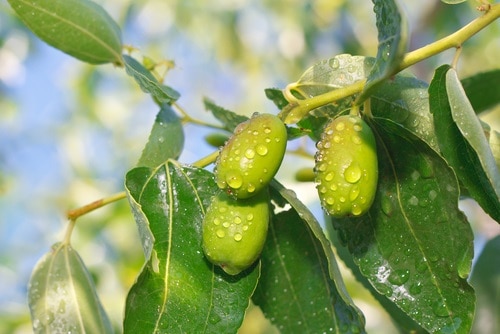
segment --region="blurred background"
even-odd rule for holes
[[[41,42],[19,22],[6,0],[0,0],[0,333],[32,333],[26,296],[29,277],[36,263],[64,234],[66,211],[123,190],[124,175],[138,160],[158,110],[155,105],[122,70],[111,65],[93,66],[82,63]],[[264,95],[264,88],[284,88],[316,61],[344,53],[376,56],[377,36],[371,2],[358,0],[213,0],[98,0],[121,26],[124,43],[134,48],[132,55],[140,59],[144,55],[158,62],[168,63],[165,83],[181,93],[179,104],[193,117],[211,123],[216,123],[203,106],[202,97],[209,97],[219,105],[242,114],[251,115],[255,111],[277,113],[276,107]],[[71,241],[94,276],[100,297],[116,328],[120,328],[126,294],[142,265],[143,256],[135,225],[126,201],[120,201],[80,218]],[[437,0],[401,1],[408,16],[411,36],[409,48],[412,50],[452,33],[478,16],[475,1],[453,6],[444,4]],[[500,22],[496,22],[464,45],[458,69],[461,78],[498,67]],[[389,318],[366,291],[345,271],[346,284],[356,303],[365,312],[368,333],[394,333]],[[322,215],[313,184],[295,182],[294,175],[299,167],[312,167],[312,160],[295,156],[286,157],[279,176],[283,183],[292,188],[321,220]],[[463,201],[461,206],[468,216],[476,234],[476,255],[488,239],[500,234],[500,228],[471,201]],[[202,139],[214,130],[189,123],[185,128],[186,144],[180,162],[191,163],[214,150]],[[447,51],[410,68],[419,79],[429,82],[437,65],[452,62],[454,51]],[[240,333],[276,333],[275,329],[262,316],[258,308],[251,307]],[[484,116],[492,126],[499,128],[500,112],[497,108]],[[292,149],[304,144],[300,140],[289,144]],[[307,146],[313,151],[314,143],[306,142]]]

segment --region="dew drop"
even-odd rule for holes
[[[354,144],[361,144],[362,142],[360,137],[358,136],[353,135],[352,137],[351,135],[351,139]]]
[[[332,172],[330,172],[326,174],[325,179],[327,181],[331,181],[333,179],[334,175],[334,173]]]
[[[410,286],[410,293],[413,295],[417,295],[421,293],[422,289],[422,283],[420,282],[416,282]]]
[[[249,213],[246,218],[248,220],[246,221],[250,221],[253,220],[254,216],[252,213]]]
[[[322,186],[321,188],[320,186],[319,192],[323,194],[325,194],[327,191],[326,187]]]
[[[356,123],[353,127],[354,130],[358,132],[362,131],[362,127],[361,125],[357,123],[357,125]]]
[[[334,203],[334,198],[330,197],[329,196],[326,200],[326,203],[329,205],[333,205]]]
[[[337,185],[333,184],[330,185],[330,190],[335,191],[338,189]]]
[[[248,225],[243,225],[242,228],[243,231],[247,231],[249,227]]]
[[[253,159],[255,155],[255,151],[252,149],[250,148],[246,150],[244,154],[246,158],[251,159]]]
[[[317,168],[318,171],[324,172],[326,170],[327,166],[325,163],[320,163]]]
[[[216,232],[217,237],[219,238],[223,238],[225,235],[225,234],[224,230],[220,229],[219,228]]]
[[[352,204],[352,208],[351,211],[354,216],[359,216],[362,212],[362,210],[358,205],[354,204],[353,206]]]
[[[360,180],[361,176],[361,170],[358,164],[352,163],[353,164],[349,165],[344,172],[344,179],[348,182],[352,184],[357,182]]]
[[[236,216],[234,219],[234,223],[237,224],[241,224],[242,220],[239,216]]]
[[[351,202],[357,199],[360,193],[360,190],[358,186],[353,186],[353,187],[350,192],[349,197],[349,198]],[[354,212],[353,213],[354,215]]]
[[[158,138],[158,140],[161,144],[162,143],[165,141],[165,138],[161,136],[161,137]]]
[[[405,269],[398,269],[400,270],[396,270],[392,271],[388,278],[388,279],[391,284],[398,285],[402,285],[408,281],[410,274],[409,270]]]
[[[450,312],[447,307],[445,303],[442,299],[438,299],[432,306],[432,309],[435,315],[439,317],[448,317],[450,314]]]
[[[257,144],[256,150],[257,154],[261,155],[259,156],[263,156],[267,155],[268,151],[268,150],[267,146],[260,144],[258,146]]]
[[[234,238],[235,241],[241,241],[242,239],[242,234],[240,233],[236,233],[233,238]]]
[[[226,176],[226,182],[228,186],[234,189],[237,189],[241,187],[243,183],[243,179],[240,172],[232,170],[233,171],[229,171]]]
[[[345,123],[343,122],[338,122],[335,127],[335,128],[337,131],[341,131],[345,129]]]
[[[393,211],[393,207],[392,202],[389,196],[383,196],[381,200],[381,207],[382,211],[385,215],[390,217],[392,215]]]
[[[271,128],[267,127],[264,128],[264,133],[268,134],[271,133]]]
[[[214,224],[216,225],[220,225],[220,219],[219,218],[215,218],[213,221]]]
[[[253,193],[255,190],[255,186],[253,184],[249,183],[247,187],[247,190],[249,193]]]
[[[227,222],[225,222],[221,225],[226,228],[228,228],[230,225],[230,223],[226,221]]]
[[[410,199],[408,201],[409,204],[414,206],[418,205],[419,201],[417,197],[413,195],[412,195]]]

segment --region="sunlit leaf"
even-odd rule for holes
[[[180,94],[172,88],[161,83],[140,63],[130,56],[124,55],[123,59],[125,63],[125,69],[127,74],[135,79],[142,91],[151,94],[159,105],[166,104],[170,104],[179,98]]]
[[[368,76],[366,84],[362,92],[358,98],[358,103],[360,103],[370,96],[377,86],[392,75],[399,65],[407,48],[407,23],[405,18],[402,13],[396,0],[372,0],[374,4],[374,11],[376,15],[376,24],[378,32],[378,48],[375,62]]]
[[[163,163],[169,159],[177,159],[182,152],[184,144],[184,133],[182,124],[179,118],[174,111],[169,105],[163,104],[157,115],[154,123],[147,143],[138,162],[138,166],[155,167]]]
[[[461,80],[462,85],[471,104],[475,112],[479,113],[489,109],[500,103],[500,68],[483,73],[479,73],[467,78]]]
[[[69,244],[61,243],[53,246],[51,251],[44,256],[37,264],[30,279],[28,290],[28,296],[34,333],[113,333],[112,327],[96,293],[94,284],[91,277],[78,253],[69,245]]]
[[[262,275],[253,299],[256,304],[260,306],[266,316],[284,333],[364,333],[364,317],[347,294],[330,244],[326,239],[319,224],[304,204],[300,202],[292,191],[285,188],[274,181],[271,196],[276,207],[270,227],[268,239],[262,254]]]
[[[377,137],[379,164],[379,183],[375,200],[368,214],[363,216],[332,220],[342,242],[346,244],[361,272],[379,293],[387,297],[424,328],[430,332],[457,333],[469,333],[474,313],[475,297],[473,289],[468,285],[467,280],[472,260],[473,246],[473,236],[469,223],[458,207],[459,187],[454,173],[440,155],[411,133],[392,121],[376,118],[372,124]]]
[[[89,0],[39,0],[35,1],[23,0],[8,0],[12,7],[20,17],[23,22],[41,39],[50,45],[76,58],[89,63],[96,64],[111,63],[122,64],[122,59],[121,53],[122,49],[121,32],[117,24],[101,6]]]
[[[468,0],[440,0],[444,3],[451,4],[457,4],[462,3]]]
[[[201,247],[201,224],[205,210],[217,188],[212,173],[202,169],[184,167],[171,160],[153,170],[142,167],[131,170],[127,175],[126,184],[133,211],[138,218],[139,230],[149,231],[154,240],[143,240],[143,245],[149,243],[145,266],[128,294],[125,312],[124,333],[169,333],[173,332],[192,333],[235,333],[241,324],[259,276],[259,263],[237,276],[229,276],[206,260]],[[141,237],[148,237],[148,233],[140,233]]]
[[[492,218],[500,222],[500,203],[499,199],[500,187],[500,174],[489,144],[485,136],[484,131],[462,88],[455,71],[450,67],[446,65],[437,69],[429,89],[431,110],[434,115],[434,122],[440,150],[448,162],[454,169],[460,181],[464,185],[468,192]]]

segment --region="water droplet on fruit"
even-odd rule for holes
[[[217,237],[219,238],[223,238],[225,235],[225,234],[224,230],[220,229],[219,228],[216,232]]]
[[[326,200],[326,203],[330,205],[333,205],[334,203],[334,199],[332,197],[328,197]]]
[[[244,154],[246,158],[250,159],[254,158],[255,154],[255,151],[252,149],[247,149]]]
[[[344,179],[351,184],[356,183],[360,180],[361,176],[361,170],[358,164],[354,163],[352,163],[353,164],[349,165],[344,172]]]
[[[249,193],[253,193],[255,190],[255,186],[253,184],[249,183],[247,189],[247,190]]]
[[[358,205],[354,204],[352,206],[351,213],[355,216],[359,216],[362,212],[362,210]]]
[[[333,141],[336,143],[340,143],[341,141],[341,137],[337,135],[336,134],[333,138]]]
[[[332,172],[330,172],[326,174],[325,179],[327,181],[331,181],[333,179],[334,175],[334,173]]]
[[[264,128],[264,133],[268,134],[271,133],[271,128],[267,127]]]
[[[213,221],[214,224],[216,225],[220,225],[220,219],[219,218],[215,218]]]
[[[267,155],[268,151],[268,150],[267,146],[260,144],[258,146],[257,144],[256,150],[257,154],[262,155],[260,156],[264,156]]]
[[[341,122],[338,122],[335,127],[335,128],[337,131],[341,131],[345,129],[345,123]]]
[[[236,233],[233,238],[234,238],[235,241],[241,241],[242,239],[242,234],[238,233]]]
[[[357,125],[356,123],[353,127],[354,130],[358,132],[362,131],[362,127],[361,125],[357,123]]]
[[[337,185],[333,184],[330,185],[330,190],[335,191],[337,190]]]
[[[355,186],[351,189],[349,196],[349,198],[351,202],[357,199],[359,195],[360,191],[359,187]]]
[[[250,221],[253,220],[254,216],[252,213],[249,213],[246,218],[248,220],[246,221]]]
[[[358,144],[358,145],[362,143],[362,141],[360,137],[355,135],[351,136],[351,139],[354,144]]]
[[[243,179],[240,172],[236,171],[229,171],[226,176],[226,181],[228,186],[234,189],[237,189],[241,187],[243,183]]]
[[[234,219],[234,223],[236,224],[240,224],[242,221],[242,219],[238,216],[237,215]]]

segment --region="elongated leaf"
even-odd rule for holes
[[[125,68],[126,72],[129,76],[133,77],[143,91],[150,94],[160,106],[163,104],[170,104],[176,101],[180,96],[180,94],[172,88],[161,83],[140,63],[130,56],[124,55],[123,59],[125,63]]]
[[[468,0],[440,0],[444,3],[449,4],[457,4],[462,3]]]
[[[500,176],[496,162],[482,128],[462,88],[454,70],[446,65],[437,69],[429,89],[431,110],[434,115],[434,123],[440,149],[443,155],[456,172],[459,179],[467,189],[469,193],[493,219],[500,222],[500,203],[499,199],[500,187]]]
[[[476,315],[474,320],[473,333],[496,333],[500,332],[500,316],[498,318],[500,302],[500,269],[498,257],[500,253],[500,235],[488,241],[477,260],[471,276],[471,284],[474,288],[477,294],[478,304]]]
[[[242,122],[248,120],[248,117],[241,115],[217,105],[211,100],[207,98],[204,98],[203,101],[205,108],[213,114],[215,118],[219,120],[223,125],[225,129],[231,132]]]
[[[169,159],[177,159],[182,152],[184,144],[184,133],[182,124],[179,118],[174,111],[169,105],[163,104],[156,118],[147,143],[138,162],[138,166],[155,167],[163,163]]]
[[[139,218],[138,222],[140,230],[148,230],[154,239],[143,241],[143,245],[151,241],[150,252],[145,265],[127,297],[124,324],[124,333],[235,333],[240,326],[251,296],[255,288],[259,274],[259,263],[237,276],[230,276],[206,261],[201,246],[201,224],[205,210],[212,196],[218,189],[210,172],[202,169],[184,167],[171,160],[153,170],[142,167],[131,170],[127,175],[126,180],[127,191],[132,203],[132,209]]]
[[[26,25],[41,39],[50,45],[80,60],[94,64],[113,63],[122,64],[121,52],[122,48],[121,32],[117,24],[102,7],[89,0],[7,0]]]
[[[375,63],[369,74],[365,87],[357,100],[359,104],[371,95],[378,85],[391,76],[399,65],[407,48],[407,23],[405,17],[403,16],[396,0],[372,0],[374,4],[374,11],[376,15],[376,24],[378,32],[378,49]]]
[[[500,104],[500,68],[486,72],[477,74],[462,80],[461,79],[462,85],[473,108],[476,113],[480,113],[493,107],[496,105]]]
[[[91,277],[79,255],[69,244],[62,243],[54,245],[51,251],[44,256],[37,264],[30,279],[28,290],[28,296],[34,333],[113,333],[112,327],[96,293],[94,284]]]
[[[379,183],[374,203],[366,216],[332,220],[342,242],[347,245],[362,273],[379,293],[387,297],[424,328],[430,332],[455,333],[469,333],[474,312],[475,296],[466,279],[470,270],[473,248],[473,234],[465,216],[458,208],[459,188],[454,173],[440,156],[420,139],[392,121],[377,118],[373,124],[377,138],[379,165]]]
[[[353,303],[346,291],[330,244],[326,239],[320,226],[308,209],[298,200],[293,192],[274,181],[271,194],[278,213],[274,213],[267,242],[262,255],[262,275],[253,299],[256,304],[260,306],[266,316],[284,333],[364,333],[364,317]]]

